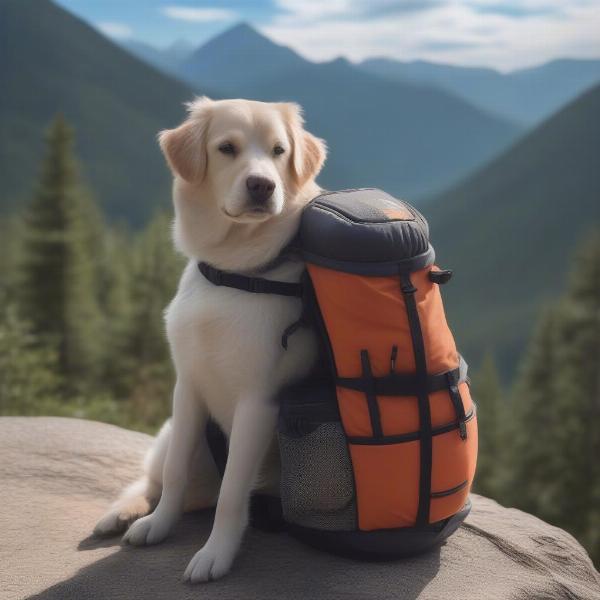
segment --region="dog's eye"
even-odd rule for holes
[[[282,154],[285,152],[285,148],[284,148],[280,145],[278,144],[274,146],[273,150],[273,154],[277,156]]]
[[[225,142],[220,145],[219,145],[218,149],[221,153],[230,155],[234,155],[236,153],[236,149],[234,145],[229,142]]]

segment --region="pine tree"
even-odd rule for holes
[[[2,240],[0,256],[0,295],[5,303],[14,303],[18,302],[19,294],[19,265],[21,261],[23,224],[21,218],[16,215],[0,218],[0,239]]]
[[[103,377],[108,389],[114,397],[120,400],[126,399],[130,395],[132,360],[129,340],[134,311],[132,294],[136,275],[133,268],[133,244],[130,234],[123,228],[110,228],[105,235],[105,250],[98,277],[101,284],[99,299],[101,310],[105,316],[106,352],[104,363],[104,373]]]
[[[2,317],[0,324],[0,415],[11,415],[43,414],[46,407],[56,401],[60,381],[56,373],[56,356],[52,350],[39,345],[26,323],[21,320],[14,305],[7,303],[7,299],[0,294],[0,309]]]
[[[560,418],[556,396],[555,372],[557,367],[556,352],[556,341],[558,337],[558,317],[556,309],[546,308],[542,314],[523,362],[511,400],[509,412],[512,417],[509,425],[511,484],[506,491],[508,503],[517,505],[524,510],[537,514],[542,493],[556,495],[554,487],[561,469],[561,461],[555,450],[560,442],[555,437],[555,431]]]
[[[89,224],[85,219],[89,214],[89,204],[80,182],[77,167],[72,153],[73,132],[61,115],[51,125],[46,135],[47,150],[35,196],[27,213],[23,265],[23,308],[25,316],[32,325],[34,335],[56,348],[60,373],[64,375],[69,391],[85,389],[94,378],[97,371],[97,359],[102,350],[98,307],[96,302],[90,241]]]
[[[578,253],[568,290],[563,300],[543,317],[529,351],[512,400],[516,426],[513,441],[511,488],[513,504],[568,530],[586,546],[595,560],[600,560],[600,347],[600,236],[596,232]]]
[[[158,425],[168,414],[174,376],[164,327],[163,312],[172,298],[184,263],[173,249],[170,218],[163,214],[157,214],[135,241],[132,272],[131,309],[129,320],[129,331],[126,358],[121,365],[129,379],[130,397],[132,409],[146,425]]]
[[[472,385],[474,399],[477,405],[477,417],[479,433],[479,445],[477,471],[475,486],[476,492],[501,501],[506,455],[506,444],[507,412],[497,369],[492,355],[487,353],[479,370],[474,377]]]
[[[600,229],[589,237],[578,253],[567,294],[560,306],[561,322],[561,335],[557,345],[556,355],[560,366],[556,378],[556,390],[562,406],[563,421],[561,427],[564,437],[569,440],[562,449],[566,472],[562,477],[563,491],[566,497],[563,505],[565,509],[558,524],[571,531],[589,550],[596,562],[600,560],[600,295]]]

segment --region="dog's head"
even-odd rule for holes
[[[243,100],[228,100],[214,101],[204,97],[189,104],[189,118],[176,129],[163,131],[159,135],[160,146],[176,179],[187,189],[193,188],[200,201],[213,203],[228,221],[238,223],[259,223],[285,212],[286,206],[308,182],[313,181],[323,165],[326,155],[325,143],[304,130],[300,107],[292,103],[267,103]]]

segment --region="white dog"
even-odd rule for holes
[[[96,526],[95,533],[104,535],[128,529],[123,539],[134,545],[155,544],[165,538],[183,511],[217,505],[214,526],[206,544],[194,555],[183,577],[195,583],[221,577],[230,569],[248,521],[249,494],[260,484],[263,489],[277,490],[278,468],[261,469],[273,441],[278,408],[274,399],[280,387],[307,374],[317,356],[315,335],[303,327],[291,337],[288,351],[281,347],[282,332],[300,316],[301,304],[299,298],[253,293],[211,284],[199,271],[197,264],[200,260],[220,269],[253,275],[275,258],[296,233],[302,208],[320,192],[315,180],[326,157],[325,143],[304,130],[299,107],[294,104],[200,98],[189,105],[189,118],[178,128],[161,132],[159,142],[174,176],[175,246],[189,258],[176,295],[166,311],[166,328],[177,376],[174,392],[172,419],[164,425],[147,457],[144,476],[129,487]],[[210,415],[229,437],[229,454],[222,483],[207,446],[203,430]],[[270,280],[298,281],[304,266],[299,262],[284,262],[259,275]]]

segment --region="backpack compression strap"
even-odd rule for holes
[[[257,293],[272,294],[293,297],[303,297],[302,284],[298,283],[275,281],[266,279],[259,277],[251,277],[218,269],[204,262],[199,262],[198,267],[203,276],[208,280],[215,285],[229,287],[252,293]]]

